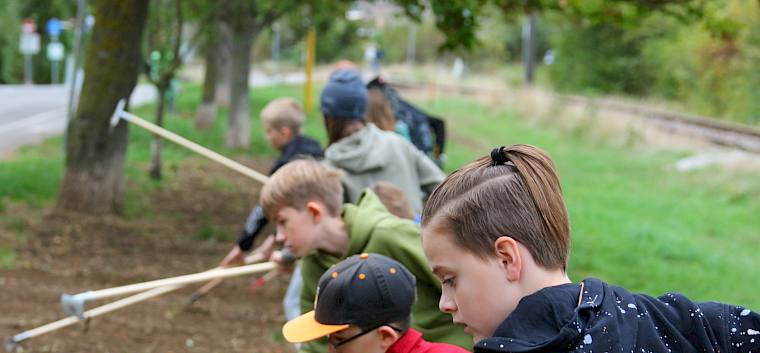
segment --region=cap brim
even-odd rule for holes
[[[350,326],[348,324],[336,325],[328,325],[317,322],[315,318],[315,311],[311,311],[288,322],[283,326],[282,333],[286,340],[291,343],[298,343],[310,341],[344,329]]]

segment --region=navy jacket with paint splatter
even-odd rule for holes
[[[482,340],[475,345],[475,352],[614,352],[637,353],[660,352],[668,353],[685,352],[760,352],[760,314],[738,306],[712,302],[696,304],[680,294],[666,294],[657,298],[641,294],[633,294],[622,288],[609,285],[597,279],[585,279],[583,289],[583,294],[579,305],[580,284],[568,284],[545,288],[522,299],[514,311],[497,329],[493,337]]]

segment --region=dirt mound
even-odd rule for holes
[[[15,267],[0,270],[0,335],[5,338],[64,317],[58,303],[61,293],[75,293],[201,271],[215,266],[230,248],[258,194],[259,184],[222,167],[198,160],[190,160],[177,166],[159,186],[129,182],[125,215],[97,217],[74,213],[35,209],[19,205],[8,206],[5,210],[19,220],[12,229],[0,229],[0,239],[5,247],[13,247],[16,252]],[[94,319],[87,325],[77,325],[31,339],[22,345],[25,352],[292,352],[279,334],[284,319],[280,303],[290,275],[281,274],[254,293],[249,293],[248,285],[256,277],[232,278],[188,309],[184,307],[184,299],[199,286],[192,286]],[[265,171],[270,161],[248,160],[242,162]],[[110,300],[88,304],[90,309]]]

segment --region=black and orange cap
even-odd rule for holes
[[[344,329],[351,325],[366,327],[385,324],[405,319],[411,314],[411,310],[416,298],[416,286],[414,276],[400,263],[384,255],[364,253],[352,256],[330,268],[320,278],[315,301],[315,310],[300,316],[286,323],[283,328],[283,336],[291,343],[310,341]]]

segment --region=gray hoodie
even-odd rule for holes
[[[371,123],[355,133],[332,144],[325,150],[325,163],[330,167],[343,169],[346,173],[343,184],[350,202],[356,202],[364,189],[373,187],[378,181],[384,181],[399,187],[407,197],[415,213],[419,214],[422,210],[424,193],[423,189],[428,191],[444,180],[445,175],[430,159],[409,142],[393,132],[383,131]]]

